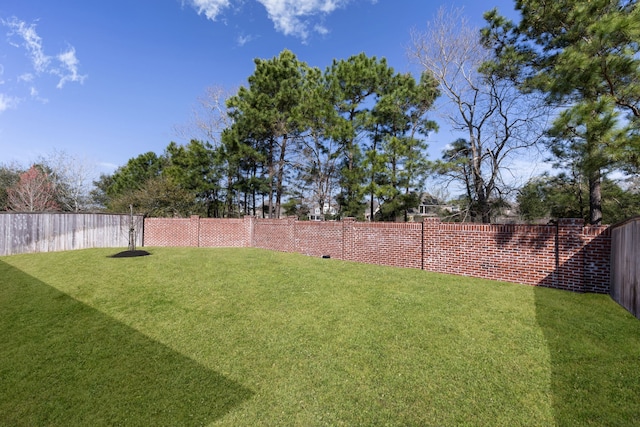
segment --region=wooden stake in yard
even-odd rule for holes
[[[130,214],[129,241],[128,250],[131,251],[135,251],[135,231],[133,219],[133,207],[131,203],[130,205]]]

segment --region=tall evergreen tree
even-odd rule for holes
[[[285,186],[285,181],[290,153],[295,140],[301,132],[299,106],[302,95],[303,82],[309,67],[304,63],[300,62],[291,51],[285,50],[278,56],[268,60],[255,59],[255,72],[248,79],[248,87],[241,87],[236,95],[227,100],[234,126],[242,129],[236,134],[254,143],[257,150],[264,153],[270,188],[268,202],[269,216],[279,217]]]
[[[16,166],[12,166],[0,165],[0,211],[8,210],[8,194],[7,190],[12,187],[19,182],[20,178],[21,170]]]
[[[129,160],[126,165],[120,167],[113,173],[106,191],[108,198],[114,198],[130,192],[140,190],[149,179],[160,176],[166,164],[166,159],[153,152],[147,152]]]
[[[307,75],[302,93],[301,108],[304,132],[303,136],[299,141],[298,159],[295,163],[297,174],[296,179],[298,188],[302,194],[309,202],[311,212],[315,212],[315,207],[319,210],[321,218],[335,209],[335,194],[338,184],[339,170],[338,166],[342,148],[339,140],[336,136],[336,129],[341,119],[333,103],[330,78],[314,67]]]
[[[363,53],[344,60],[334,60],[331,66],[326,71],[326,75],[330,82],[331,101],[340,118],[331,136],[340,142],[343,159],[340,172],[340,179],[341,191],[338,197],[342,217],[348,216],[362,218],[365,210],[364,197],[364,189],[365,175],[362,165],[363,158],[362,143],[372,122],[371,109],[376,102],[382,87],[393,76],[393,69],[388,66],[386,60],[367,56]]]
[[[589,182],[589,219],[592,224],[600,224],[602,220],[602,203],[601,186],[603,174],[613,165],[626,165],[637,170],[638,161],[640,118],[640,12],[636,0],[562,0],[551,2],[540,0],[517,0],[515,5],[521,19],[517,24],[503,17],[495,10],[484,15],[489,25],[483,31],[484,43],[493,48],[498,60],[488,64],[497,74],[517,80],[526,91],[538,90],[546,94],[549,103],[563,109],[551,129],[551,140],[559,154],[571,156]]]
[[[407,211],[419,204],[420,193],[429,168],[426,158],[427,145],[424,139],[429,132],[436,129],[437,125],[427,117],[427,112],[431,109],[436,98],[439,94],[437,81],[430,74],[425,72],[418,83],[411,74],[396,74],[381,88],[379,100],[373,109],[373,132],[371,136],[372,143],[366,154],[366,162],[369,166],[370,176],[369,188],[371,200],[370,214],[373,219],[373,201],[376,196],[381,202],[381,218],[385,220],[394,220],[403,214],[407,220]]]
[[[179,145],[173,142],[168,145],[165,151],[165,156],[167,160],[167,165],[163,171],[162,175],[169,178],[179,187],[193,196],[192,205],[192,212],[209,217],[216,216],[216,211],[220,202],[219,197],[223,171],[222,165],[217,160],[216,153],[211,145],[197,140],[192,140],[186,145]]]

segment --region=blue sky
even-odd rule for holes
[[[384,57],[396,71],[419,71],[407,58],[411,29],[424,30],[440,5],[462,7],[473,24],[482,25],[482,13],[494,7],[507,14],[513,10],[513,0],[476,1],[380,0],[4,0],[0,5],[0,164],[16,163],[26,165],[42,156],[61,151],[91,164],[98,173],[110,173],[133,157],[149,151],[161,154],[170,141],[187,142],[174,130],[191,122],[195,108],[208,87],[237,88],[253,73],[253,58],[272,58],[287,48],[310,65],[326,69],[334,58],[341,59],[363,52],[370,56]],[[429,158],[437,158],[445,145],[454,139],[446,127],[429,138]]]

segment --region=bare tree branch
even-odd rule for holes
[[[194,139],[211,143],[214,147],[218,147],[221,142],[221,134],[223,130],[230,127],[233,120],[229,117],[226,104],[227,99],[238,91],[226,89],[220,86],[212,86],[206,88],[204,94],[198,98],[198,104],[193,108],[191,121],[186,124],[174,126],[174,131],[178,137],[188,141]]]
[[[62,210],[76,212],[89,209],[90,192],[92,187],[92,178],[95,174],[95,170],[89,161],[80,159],[61,150],[55,150],[50,154],[39,161],[50,171],[50,178],[54,186],[57,196],[57,200]]]
[[[492,208],[509,189],[503,178],[503,173],[513,159],[535,147],[542,135],[548,112],[545,106],[535,95],[522,93],[512,82],[483,72],[483,64],[492,58],[493,53],[482,45],[479,28],[470,26],[462,10],[441,8],[424,32],[414,30],[411,35],[413,44],[408,53],[412,59],[437,78],[442,92],[449,101],[442,112],[453,129],[467,134],[464,160],[450,152],[446,154],[450,166],[448,170],[441,163],[440,172],[466,186],[471,218],[477,221],[491,222]]]

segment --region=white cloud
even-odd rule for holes
[[[35,76],[31,73],[26,73],[19,76],[18,77],[18,81],[25,82],[32,82],[35,80]]]
[[[40,97],[38,90],[34,87],[31,87],[30,90],[30,94],[31,98],[40,102],[43,104],[47,104],[49,101],[48,99]]]
[[[66,82],[76,82],[83,83],[87,75],[78,75],[78,70],[79,62],[76,56],[75,49],[71,47],[65,52],[59,54],[56,58],[61,64],[63,68],[62,70],[52,70],[52,72],[61,78],[57,86],[59,89],[63,87]]]
[[[46,104],[49,100],[41,97],[36,86],[40,78],[45,74],[55,76],[59,79],[56,87],[60,89],[70,82],[83,83],[87,76],[79,73],[79,61],[74,47],[70,46],[63,52],[55,56],[50,56],[45,52],[43,40],[37,33],[35,23],[30,24],[13,17],[9,19],[0,19],[0,25],[7,28],[8,45],[24,51],[31,65],[30,69],[20,74],[14,70],[15,74],[6,80],[11,82],[28,85],[30,98]],[[0,112],[13,108],[20,102],[22,98],[12,97],[5,94],[0,94]],[[6,66],[0,65],[0,83],[5,83],[3,76],[7,70]],[[23,99],[27,97],[25,92]]]
[[[230,7],[230,0],[187,0],[197,11],[199,15],[204,13],[208,19],[215,21],[217,17],[221,14],[222,10]]]
[[[275,23],[276,30],[280,31],[286,35],[291,35],[306,39],[309,33],[310,18],[320,15],[325,15],[334,12],[335,10],[348,4],[349,0],[258,0],[266,9],[270,19]],[[316,25],[315,29],[322,34],[326,33],[326,28]]]
[[[105,172],[110,174],[114,172],[114,171],[120,166],[115,164],[107,162],[97,162],[97,164],[100,169],[105,171]]]
[[[0,93],[0,113],[1,113],[9,109],[15,108],[19,102],[19,98],[13,97]]]
[[[311,31],[324,35],[328,33],[328,29],[320,24],[314,23],[314,19],[331,13],[338,9],[347,5],[351,0],[256,0],[265,7],[269,18],[274,24],[276,30],[284,34],[299,37],[304,40],[308,38]],[[232,0],[184,0],[197,10],[198,14],[204,14],[208,19],[215,20],[223,13],[224,9],[231,7]],[[242,3],[242,0],[236,0],[237,3]],[[372,0],[373,4],[378,0]]]
[[[319,34],[322,35],[326,35],[331,31],[325,27],[321,25],[318,24],[314,26],[314,30]]]
[[[34,69],[38,72],[42,72],[46,70],[50,63],[50,57],[44,53],[41,37],[37,34],[35,24],[27,25],[27,23],[19,20],[15,17],[14,17],[7,21],[3,20],[2,23],[10,29],[9,36],[15,35],[19,36],[22,40],[21,46],[25,48],[32,62]]]
[[[236,40],[238,45],[241,46],[243,46],[248,43],[255,39],[255,37],[251,35],[239,35]]]

